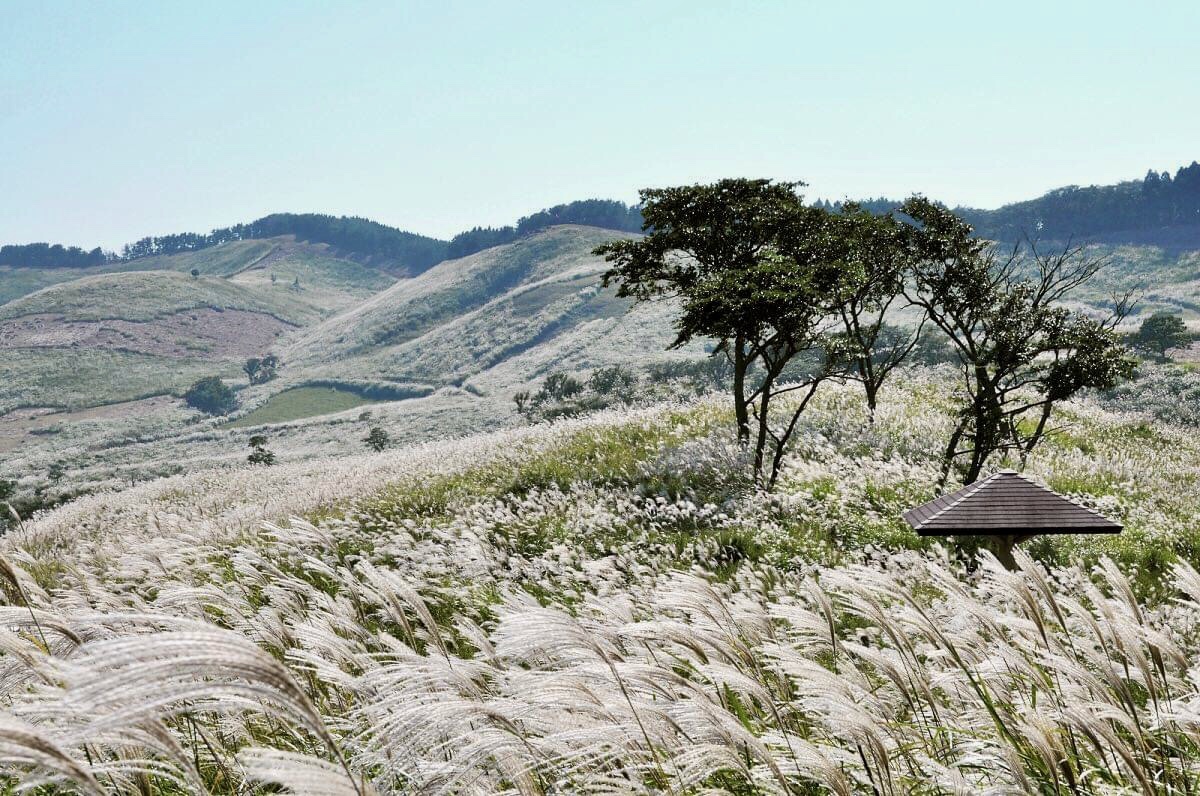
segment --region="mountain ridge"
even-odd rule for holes
[[[363,258],[370,264],[400,271],[399,276],[413,276],[444,260],[460,258],[561,224],[577,224],[627,232],[641,231],[641,216],[637,206],[610,199],[584,199],[550,207],[523,217],[514,224],[500,227],[474,227],[444,240],[404,230],[361,217],[308,213],[275,213],[247,223],[215,229],[208,233],[181,233],[143,238],[125,246],[120,255],[58,244],[38,243],[0,245],[0,266],[31,268],[85,268],[133,262],[146,257],[200,250],[231,242],[292,235],[299,241],[328,244],[350,259]],[[1037,197],[988,209],[960,206],[953,208],[987,237],[1004,241],[1038,236],[1055,239],[1086,238],[1104,242],[1141,242],[1149,245],[1200,246],[1200,163],[1194,161],[1174,173],[1149,171],[1143,179],[1104,185],[1062,186]],[[900,201],[881,197],[856,202],[879,213],[893,210]],[[818,206],[833,207],[841,203],[818,199]]]

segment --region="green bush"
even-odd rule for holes
[[[238,404],[235,392],[218,377],[207,377],[196,382],[184,393],[184,398],[187,405],[198,410],[214,416],[229,414],[237,408]]]

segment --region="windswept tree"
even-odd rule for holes
[[[1024,459],[1045,436],[1055,406],[1086,388],[1108,389],[1131,374],[1133,362],[1113,331],[1128,311],[1129,295],[1114,297],[1114,310],[1103,320],[1062,306],[1065,297],[1099,273],[1106,260],[1089,256],[1083,247],[1071,246],[1047,255],[1030,242],[1003,257],[988,241],[975,237],[970,226],[948,210],[920,197],[908,200],[900,209],[914,222],[911,243],[914,263],[906,291],[909,300],[926,312],[930,323],[944,334],[956,352],[961,374],[962,404],[957,424],[944,451],[940,484],[944,486],[953,467],[960,467],[964,484],[976,481],[992,454],[1014,451]]]
[[[830,216],[829,222],[839,256],[852,266],[856,278],[847,283],[846,293],[833,306],[839,330],[832,338],[831,354],[844,358],[847,376],[863,385],[870,420],[874,421],[880,390],[891,373],[908,358],[920,339],[925,320],[923,311],[906,326],[887,322],[905,304],[903,286],[910,267],[911,252],[907,244],[908,229],[889,215],[873,214],[858,204],[848,203]]]
[[[844,242],[828,211],[806,206],[798,192],[801,183],[753,179],[728,179],[712,184],[641,191],[645,237],[608,243],[594,250],[612,263],[604,283],[618,283],[618,295],[644,301],[672,298],[680,302],[673,347],[680,347],[700,336],[718,341],[714,354],[729,357],[738,440],[753,445],[754,476],[758,484],[770,488],[777,478],[785,449],[799,418],[821,382],[840,373],[841,358],[826,354],[836,342],[827,333],[836,308],[863,278],[861,264],[845,256]],[[778,398],[795,390],[803,393],[778,423],[773,422],[772,407]]]

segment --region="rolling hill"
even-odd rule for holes
[[[355,449],[370,423],[385,422],[396,441],[472,433],[517,422],[511,398],[556,370],[582,374],[613,363],[640,370],[659,363],[700,358],[702,346],[667,352],[672,337],[670,304],[631,305],[600,285],[606,265],[590,251],[616,236],[634,235],[641,214],[620,202],[590,200],[553,207],[501,228],[476,228],[445,243],[360,219],[283,213],[202,235],[185,234],[142,239],[120,258],[47,245],[5,246],[7,262],[0,261],[0,345],[5,377],[0,385],[0,449],[8,450],[7,474],[34,473],[59,456],[71,455],[83,480],[106,484],[170,470],[182,450],[200,466],[239,459],[248,431],[270,429],[286,457],[302,458]],[[995,211],[971,211],[981,229],[1000,235],[1019,222],[1054,217],[1048,232],[1065,228],[1090,207],[1105,208],[1109,237],[1095,244],[1094,253],[1111,257],[1113,266],[1078,298],[1084,304],[1103,310],[1115,289],[1140,288],[1142,313],[1162,309],[1179,312],[1194,326],[1200,318],[1200,242],[1189,243],[1187,207],[1196,170],[1190,167],[1171,178],[1092,189],[1069,189]],[[176,398],[197,378],[216,375],[236,387],[241,405],[232,422],[198,417]],[[240,370],[245,359],[271,350],[283,363],[276,381],[250,386]],[[1115,233],[1134,218],[1137,235]]]
[[[700,349],[666,353],[671,334],[666,307],[632,308],[599,285],[605,264],[590,251],[619,232],[587,227],[560,225],[458,260],[445,261],[410,279],[394,280],[359,263],[335,259],[327,250],[289,240],[247,241],[137,261],[160,269],[100,274],[61,283],[0,306],[0,340],[11,377],[0,389],[0,413],[21,407],[62,409],[57,415],[14,416],[9,428],[22,452],[9,460],[13,472],[36,470],[65,451],[76,451],[81,478],[104,481],[118,472],[169,467],[183,449],[197,465],[239,456],[247,425],[287,422],[288,448],[302,457],[326,450],[363,401],[384,402],[375,410],[398,440],[419,439],[434,427],[443,433],[470,433],[515,421],[511,395],[551,370],[580,370],[613,363],[633,365],[697,355]],[[238,387],[242,407],[233,426],[202,419],[198,436],[195,417],[175,406],[141,400],[153,395],[176,394],[204,375],[220,375]],[[279,379],[267,384],[247,387],[240,362],[270,349],[283,356]],[[101,423],[90,408],[112,404]],[[285,280],[299,275],[302,287],[297,293]],[[350,392],[339,397],[328,392],[330,385]],[[136,432],[139,415],[150,434]],[[321,307],[313,296],[332,295]]]
[[[616,363],[638,371],[661,362],[699,359],[705,352],[698,344],[682,351],[666,351],[672,337],[670,304],[631,305],[600,285],[605,263],[590,253],[597,244],[628,233],[592,227],[557,225],[459,259],[444,261],[411,278],[398,279],[361,262],[340,259],[331,249],[285,238],[237,241],[192,252],[144,258],[135,263],[157,269],[94,275],[59,284],[0,306],[0,338],[9,377],[0,390],[0,447],[10,449],[7,472],[15,476],[39,470],[68,451],[77,460],[76,477],[100,484],[171,471],[183,451],[194,467],[240,460],[247,435],[267,428],[282,456],[298,459],[356,450],[370,425],[383,423],[398,442],[478,432],[518,422],[511,397],[555,371],[582,373]],[[1082,298],[1102,308],[1112,287],[1145,284],[1146,310],[1166,306],[1194,317],[1200,288],[1200,254],[1128,245],[1103,249],[1116,261],[1105,281]],[[146,401],[152,396],[178,396],[193,380],[218,374],[237,388],[241,407],[230,424],[189,413],[178,399]],[[270,349],[283,358],[278,380],[250,387],[239,370],[242,360]]]
[[[664,350],[671,339],[670,323],[662,307],[633,307],[600,284],[607,264],[591,253],[597,245],[624,233],[579,226],[556,226],[511,243],[440,264],[413,279],[400,282],[353,309],[311,327],[289,339],[283,353],[290,366],[312,377],[344,380],[462,386],[468,383],[489,393],[518,387],[550,369],[585,369],[614,362],[647,362],[668,357]]]

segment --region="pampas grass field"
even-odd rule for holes
[[[1119,399],[1071,403],[1058,433],[1030,459],[1027,473],[1126,524],[1122,536],[1035,539],[1014,573],[913,535],[898,515],[934,495],[938,451],[953,421],[943,377],[918,369],[888,391],[872,424],[851,387],[830,387],[809,412],[776,494],[755,493],[721,398],[665,404],[371,455],[172,476],[119,492],[89,495],[20,526],[0,542],[0,773],[9,792],[392,794],[732,793],[737,794],[1196,793],[1200,776],[1200,439],[1181,421],[1126,412]]]

